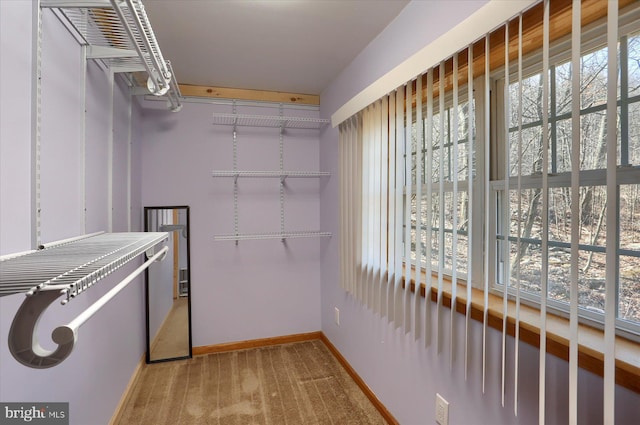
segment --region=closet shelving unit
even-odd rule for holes
[[[17,361],[31,368],[47,368],[57,365],[69,356],[75,344],[79,327],[83,324],[155,261],[162,261],[169,248],[159,246],[169,238],[166,232],[95,233],[41,245],[40,219],[40,136],[42,29],[42,9],[51,9],[72,34],[83,46],[83,58],[102,62],[111,72],[111,84],[115,73],[132,74],[145,71],[148,76],[146,85],[149,92],[157,96],[166,96],[170,109],[176,111],[180,109],[181,94],[170,63],[162,55],[141,0],[35,0],[37,16],[35,40],[35,72],[33,78],[36,89],[32,112],[35,119],[35,163],[33,169],[35,213],[34,244],[39,249],[0,256],[0,297],[24,293],[26,297],[15,315],[9,333],[9,350]],[[37,326],[42,314],[52,303],[61,298],[64,305],[110,274],[142,255],[146,254],[147,260],[69,323],[54,329],[51,337],[58,346],[53,350],[44,349],[38,342]]]
[[[317,231],[285,231],[285,187],[287,178],[317,178],[330,176],[330,172],[314,171],[284,170],[284,134],[287,129],[297,129],[318,130],[329,123],[327,119],[300,117],[291,117],[283,116],[281,107],[281,114],[277,116],[272,116],[229,113],[213,113],[213,125],[231,126],[233,130],[233,170],[212,170],[212,178],[233,178],[234,192],[234,233],[214,235],[214,240],[229,241],[252,240],[279,239],[283,242],[288,239],[297,238],[330,237],[332,233]],[[276,232],[256,233],[240,233],[238,223],[238,182],[239,178],[272,178],[279,179],[280,197],[280,231]],[[237,165],[237,127],[279,128],[279,155],[280,166],[278,170],[238,170]]]
[[[101,60],[114,72],[125,73],[146,72],[148,76],[146,87],[151,94],[158,96],[166,96],[170,110],[177,111],[181,109],[181,93],[170,62],[164,59],[141,0],[40,0],[40,7],[55,9],[77,36],[81,42],[87,46],[87,59]]]

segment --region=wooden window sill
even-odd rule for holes
[[[616,383],[635,392],[640,393],[640,344],[620,336],[616,336]],[[578,365],[582,368],[600,376],[604,374],[604,332],[584,324],[579,324]],[[548,312],[546,321],[547,343],[547,352],[566,361],[569,359],[569,320]],[[540,347],[540,312],[536,308],[520,304],[520,340],[538,348]],[[503,298],[490,293],[488,307],[488,326],[502,332],[503,323]],[[472,287],[471,310],[471,318],[482,323],[484,315],[484,292]],[[467,300],[466,285],[457,284],[456,311],[461,314],[466,314],[466,304]],[[507,310],[507,333],[515,337],[515,302],[509,299]],[[451,308],[452,301],[452,284],[450,279],[445,279],[443,287],[443,306]],[[430,297],[433,302],[437,302],[437,278],[433,278]],[[420,293],[424,298],[426,291],[426,286],[423,282],[420,286]],[[411,278],[411,291],[415,292],[415,280]],[[423,270],[422,281],[426,281],[426,276]]]

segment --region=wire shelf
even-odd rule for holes
[[[38,250],[3,257],[0,261],[0,297],[20,293],[32,295],[40,291],[56,290],[66,294],[68,301],[141,254],[168,239],[168,234],[164,232],[130,232],[126,233],[105,233],[50,245]]]
[[[58,9],[88,47],[88,58],[101,60],[116,72],[133,72],[144,71],[148,74],[147,89],[156,96],[167,95],[171,110],[179,110],[181,95],[170,63],[164,59],[141,0],[41,0],[41,7]]]
[[[262,233],[247,234],[225,235],[215,235],[213,240],[222,241],[256,240],[278,239],[285,240],[285,239],[302,238],[330,237],[333,235],[329,232],[309,231],[293,231],[291,232],[284,232]]]
[[[231,177],[236,178],[240,177],[257,178],[315,178],[319,177],[330,176],[331,172],[321,172],[299,171],[237,171],[215,170],[211,172],[213,177]]]
[[[289,128],[294,129],[320,129],[330,122],[328,119],[300,117],[272,116],[258,115],[240,114],[213,113],[213,125],[226,125],[252,127],[280,128],[285,129]]]

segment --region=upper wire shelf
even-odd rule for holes
[[[158,96],[167,95],[170,109],[176,111],[181,108],[180,100],[181,94],[169,61],[164,59],[141,0],[41,0],[41,7],[58,9],[88,47],[87,58],[101,60],[115,72],[125,72],[130,73],[144,71],[148,74],[147,88],[151,94]]]
[[[213,113],[213,125],[220,125],[242,126],[251,127],[256,127],[279,128],[284,129],[288,128],[303,129],[320,129],[330,122],[328,119],[301,117],[273,116],[243,114]]]

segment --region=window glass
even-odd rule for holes
[[[550,71],[549,148],[548,231],[547,278],[549,299],[568,306],[570,295],[571,269],[571,228],[578,225],[580,234],[579,265],[579,306],[592,312],[603,313],[605,301],[606,248],[617,241],[607,241],[607,214],[615,214],[619,233],[619,248],[616,265],[617,279],[618,319],[640,324],[640,184],[626,184],[630,177],[640,179],[640,167],[628,168],[640,164],[640,37],[633,35],[618,54],[627,60],[628,85],[618,78],[616,123],[617,127],[617,164],[624,166],[616,169],[625,180],[617,194],[618,211],[607,211],[606,171],[607,167],[607,48],[600,48],[583,54],[580,65],[580,178],[579,217],[572,216],[571,181],[569,177],[572,159],[571,80],[574,71],[568,61],[552,65]],[[518,132],[518,97],[519,83],[512,78],[508,89],[511,104],[509,121],[509,214],[510,268],[509,285],[514,288],[518,283],[525,293],[540,294],[542,255],[542,180],[539,175],[542,171],[542,100],[541,73],[523,79],[522,130]],[[505,268],[503,261],[506,227],[503,223],[506,205],[501,200],[505,192],[504,188],[497,191],[495,261],[495,268],[498,286],[503,285]],[[524,188],[518,194],[517,183],[519,175],[526,178]],[[627,90],[628,96],[620,97],[621,89]],[[497,113],[505,109],[498,104]]]

